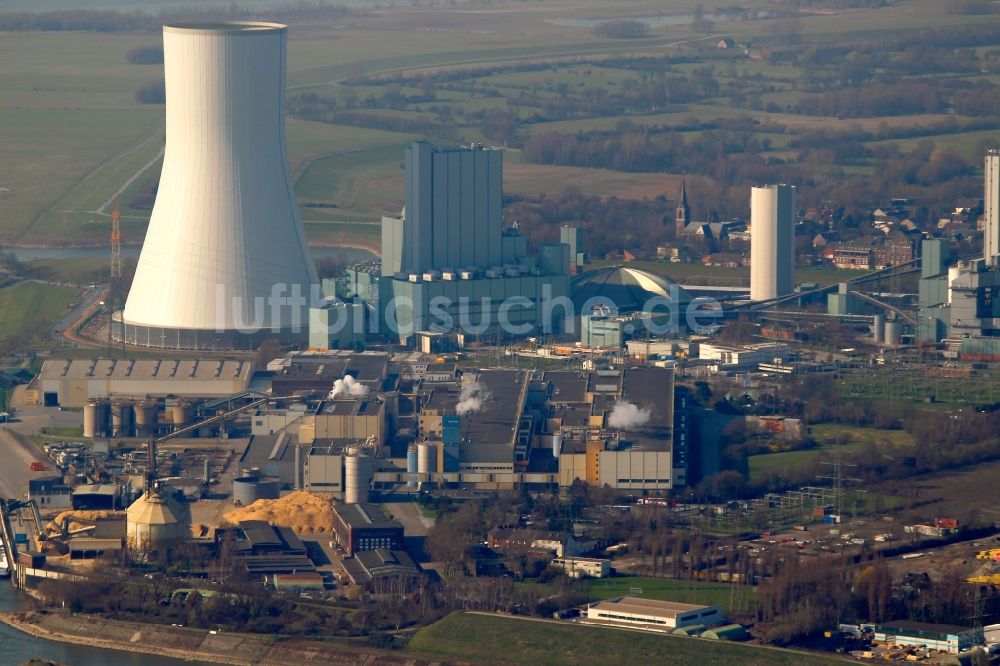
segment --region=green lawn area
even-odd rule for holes
[[[819,424],[810,427],[811,433],[820,445],[816,448],[757,455],[749,457],[749,477],[754,480],[775,476],[794,468],[800,468],[813,464],[823,453],[832,454],[838,448],[844,454],[860,452],[878,442],[885,442],[898,446],[913,446],[913,437],[904,430],[893,430],[850,426],[838,424]],[[837,442],[849,437],[849,442],[838,445]]]
[[[634,631],[561,623],[456,612],[436,623],[419,631],[410,641],[409,647],[416,655],[472,663],[541,664],[575,666],[618,664],[699,664],[703,666],[745,666],[784,665],[820,666],[846,663],[834,657],[692,638],[646,634]]]
[[[623,576],[613,578],[585,579],[581,582],[591,600],[608,599],[630,594],[658,600],[697,604],[718,604],[728,610],[748,608],[757,593],[754,587],[713,582],[692,581],[632,576]],[[555,585],[530,582],[518,583],[526,589],[532,589],[545,596],[556,593]]]
[[[110,269],[110,249],[107,256],[78,256],[55,259],[38,259],[28,262],[27,267],[38,277],[51,281],[57,281],[83,285],[108,281]]]
[[[27,282],[22,282],[0,289],[0,345],[15,336],[36,330],[39,326],[55,323],[79,296],[77,289]]]

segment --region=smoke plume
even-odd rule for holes
[[[336,380],[328,396],[328,399],[334,399],[340,396],[347,397],[364,397],[368,392],[368,388],[363,384],[357,381],[350,375],[346,375],[343,379]]]
[[[643,425],[649,421],[652,411],[648,408],[640,408],[636,405],[626,401],[616,402],[608,418],[608,425],[612,428],[625,430]]]
[[[459,401],[456,407],[456,411],[459,416],[480,411],[482,407],[483,402],[488,400],[492,397],[485,385],[477,380],[469,383],[464,383],[459,397]]]

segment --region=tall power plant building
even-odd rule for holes
[[[989,151],[985,157],[984,184],[984,258],[988,266],[1000,266],[1000,151],[994,149]]]
[[[186,349],[250,348],[266,337],[293,335],[307,326],[310,286],[317,283],[295,198],[287,159],[284,110],[287,41],[286,26],[271,23],[239,22],[167,25],[163,28],[166,98],[166,150],[155,205],[123,316],[125,340],[134,345]]]
[[[464,147],[440,147],[420,140],[405,150],[406,204],[400,217],[382,219],[382,276],[379,282],[379,315],[383,332],[405,343],[413,334],[428,330],[491,335],[504,333],[525,335],[536,334],[549,317],[541,302],[547,293],[556,298],[568,295],[570,257],[567,244],[542,245],[537,258],[528,255],[526,238],[514,228],[503,228],[502,211],[503,150],[478,146]],[[502,330],[501,318],[513,325],[513,330]]]
[[[751,280],[750,295],[751,301],[769,300],[792,292],[794,287],[794,231],[795,187],[787,185],[769,185],[760,187],[753,187],[751,191]]]

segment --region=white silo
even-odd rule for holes
[[[166,147],[157,196],[134,279],[123,313],[126,341],[142,346],[181,348],[247,348],[263,338],[305,332],[310,285],[317,282],[294,195],[286,151],[284,109],[287,39],[286,26],[270,22],[168,24],[163,28],[166,98]]]
[[[751,276],[750,301],[768,300],[791,293],[794,287],[794,264],[795,260],[794,239],[795,187],[787,185],[768,185],[760,187],[753,187],[751,191]]]
[[[362,454],[355,454],[344,457],[345,471],[344,499],[345,503],[365,503],[369,501],[369,494],[373,468],[372,460],[369,456]]]

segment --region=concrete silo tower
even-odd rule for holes
[[[123,316],[126,342],[143,346],[190,349],[251,348],[263,339],[305,333],[308,323],[308,297],[317,277],[306,242],[290,176],[285,139],[284,103],[287,41],[286,26],[269,22],[171,24],[163,28],[166,96],[166,149],[155,205]]]
[[[753,187],[751,191],[751,278],[750,297],[752,301],[768,300],[791,293],[794,287],[795,250],[794,245],[795,187],[787,185],[768,185],[760,187]]]

